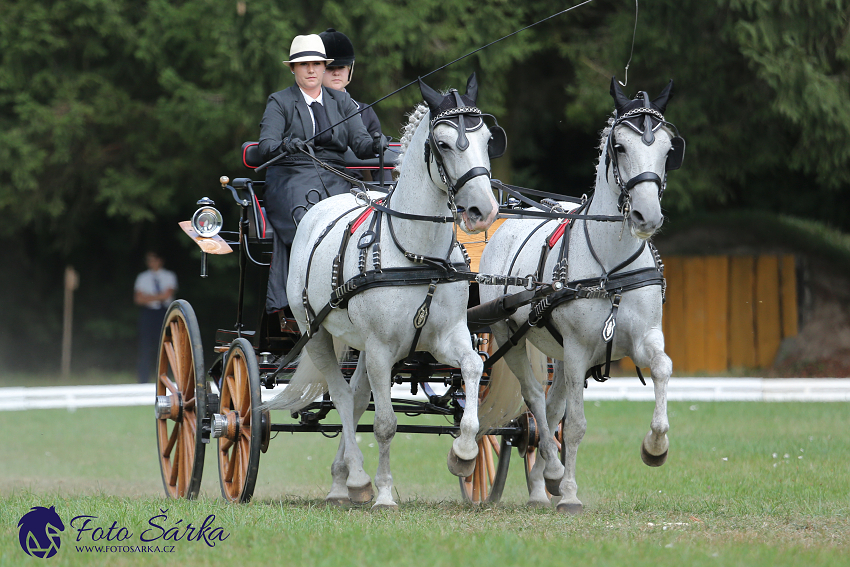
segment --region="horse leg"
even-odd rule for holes
[[[374,401],[375,410],[374,417],[374,434],[379,450],[379,459],[375,482],[378,492],[376,500],[371,510],[397,510],[398,506],[392,496],[392,488],[393,484],[390,466],[390,446],[396,432],[397,420],[391,404],[391,374],[393,361],[388,353],[371,348],[367,348],[369,354],[366,364],[366,370]]]
[[[667,435],[669,428],[667,413],[667,385],[672,372],[672,360],[664,353],[664,338],[660,329],[654,328],[645,335],[640,349],[635,359],[638,365],[645,365],[648,361],[651,372],[655,396],[655,406],[650,428],[641,445],[641,458],[646,465],[656,467],[665,464],[668,455],[669,443]]]
[[[509,350],[504,357],[507,364],[520,382],[522,395],[537,423],[539,434],[538,458],[529,475],[529,496],[528,505],[549,505],[549,499],[543,486],[553,495],[558,495],[560,482],[564,475],[564,468],[558,457],[557,447],[547,421],[545,392],[542,386],[534,377],[526,353],[526,341],[522,340],[519,344]],[[497,343],[504,344],[508,337],[493,327]]]
[[[326,502],[337,505],[350,503],[349,490],[346,484],[348,479],[349,471],[344,459],[345,455],[345,436],[340,436],[339,448],[331,468],[332,478],[332,487],[326,498]],[[354,393],[354,410],[353,421],[355,429],[362,415],[368,407],[370,390],[368,382],[364,377],[365,371],[365,353],[361,352],[359,356],[357,366],[351,378],[350,386]],[[368,492],[360,498],[370,500],[374,494]],[[371,492],[371,483],[369,488]]]
[[[562,513],[577,514],[582,512],[582,503],[577,497],[577,484],[575,479],[577,451],[580,443],[586,431],[587,424],[584,412],[583,395],[584,378],[586,370],[586,365],[577,364],[574,357],[570,360],[565,360],[563,364],[563,388],[559,391],[565,394],[561,399],[565,399],[565,414],[556,411],[561,407],[557,398],[559,390],[550,391],[551,401],[551,414],[553,421],[560,415],[565,416],[562,441],[564,457],[565,473],[560,488],[561,498],[556,507],[557,511]],[[568,352],[576,352],[576,348],[565,346],[565,359]]]
[[[316,367],[326,378],[330,395],[341,420],[344,449],[344,463],[348,470],[346,483],[351,501],[357,503],[369,501],[372,496],[371,479],[363,467],[363,456],[355,440],[356,425],[354,421],[353,396],[351,388],[344,378],[335,354],[332,336],[321,326],[318,331],[306,345],[311,359]]]
[[[475,466],[475,460],[478,454],[478,444],[476,439],[479,427],[478,414],[478,396],[480,380],[483,369],[483,362],[478,354],[470,346],[467,327],[463,325],[455,330],[444,344],[452,347],[446,352],[433,353],[437,359],[454,366],[460,368],[466,393],[464,410],[460,425],[460,434],[453,442],[447,458],[447,464],[450,472],[457,476],[465,478],[473,473]]]

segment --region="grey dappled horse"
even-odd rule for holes
[[[666,184],[666,171],[680,167],[684,152],[684,141],[662,115],[672,94],[672,80],[655,101],[641,92],[636,100],[628,100],[613,79],[611,89],[617,109],[602,135],[595,187],[591,199],[579,209],[585,215],[621,215],[622,223],[575,220],[549,253],[539,278],[551,283],[556,276],[568,286],[562,294],[569,299],[547,310],[542,304],[536,314],[528,305],[492,327],[497,343],[502,344],[532,316],[541,326],[533,326],[505,356],[507,364],[520,380],[523,395],[537,422],[540,434],[539,455],[529,477],[529,504],[550,504],[545,488],[561,498],[556,500],[558,511],[575,513],[581,511],[575,478],[577,449],[587,429],[582,396],[590,370],[613,360],[628,356],[640,367],[650,367],[656,402],[650,428],[641,445],[641,455],[646,465],[661,466],[668,452],[666,391],[673,364],[664,351],[662,328],[663,267],[653,248],[645,243],[663,223],[660,199]],[[559,222],[515,219],[506,221],[493,236],[482,255],[480,272],[523,276],[537,273],[543,250]],[[526,339],[557,362],[552,386],[547,394],[531,374],[525,347]],[[560,462],[553,434],[563,416],[565,420],[563,431],[564,465]],[[480,292],[482,303],[497,297],[504,290],[482,285]],[[574,204],[561,203],[564,209],[577,208]],[[577,281],[585,286],[576,293]],[[566,243],[563,252],[557,247]]]
[[[392,366],[415,349],[430,352],[438,362],[460,368],[467,392],[477,392],[484,363],[472,346],[466,323],[468,280],[439,282],[432,291],[425,315],[421,312],[430,288],[427,282],[419,285],[394,285],[368,289],[349,298],[346,306],[332,310],[309,342],[287,389],[268,404],[268,408],[295,410],[305,406],[327,389],[339,413],[343,428],[339,453],[332,467],[333,485],[327,501],[368,502],[373,496],[370,476],[363,470],[363,456],[355,440],[356,423],[369,401],[369,388],[359,387],[365,372],[375,400],[374,432],[379,448],[379,462],[375,480],[378,492],[373,508],[397,509],[392,493],[389,453],[397,422],[390,400]],[[454,90],[442,95],[419,82],[428,106],[420,106],[411,116],[404,135],[397,186],[384,206],[401,213],[442,218],[456,208],[455,221],[465,232],[481,232],[492,224],[498,209],[490,185],[490,155],[494,154],[493,136],[476,104],[477,84],[473,73],[463,95]],[[423,267],[423,257],[448,266],[465,265],[461,251],[454,244],[453,223],[411,219],[385,212],[374,227],[367,219],[340,250],[349,221],[363,213],[365,196],[342,195],[323,200],[309,210],[300,223],[292,248],[287,295],[295,299],[304,296],[315,312],[327,302],[334,288],[332,281],[337,253],[343,258],[340,285],[374,264],[374,234],[380,235],[380,269]],[[469,396],[448,460],[450,471],[459,476],[469,476],[477,453],[477,396]],[[334,353],[333,338],[361,351],[351,387],[344,379]],[[304,333],[307,314],[304,303],[292,301],[292,310]],[[363,262],[358,243],[372,249]],[[503,131],[497,129],[496,146],[505,141]],[[413,319],[425,324],[417,334]],[[368,199],[377,199],[383,195],[370,192]]]

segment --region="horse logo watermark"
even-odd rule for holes
[[[50,508],[35,506],[21,518],[18,524],[19,530],[19,542],[24,552],[34,557],[41,558],[50,558],[58,553],[61,543],[60,533],[66,529],[54,506]]]

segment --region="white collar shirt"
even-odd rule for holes
[[[313,102],[317,102],[323,105],[323,90],[321,89],[318,97],[314,99],[307,94],[299,87],[299,89],[307,105],[310,114],[311,120],[313,127],[313,135],[317,134],[316,133],[316,126],[315,119],[313,113],[312,107],[310,106]]]

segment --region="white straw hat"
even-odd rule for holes
[[[295,37],[292,42],[290,50],[289,60],[282,62],[285,64],[313,61],[323,61],[329,65],[333,60],[327,58],[324,45],[319,35],[315,34],[308,35],[300,35]]]

